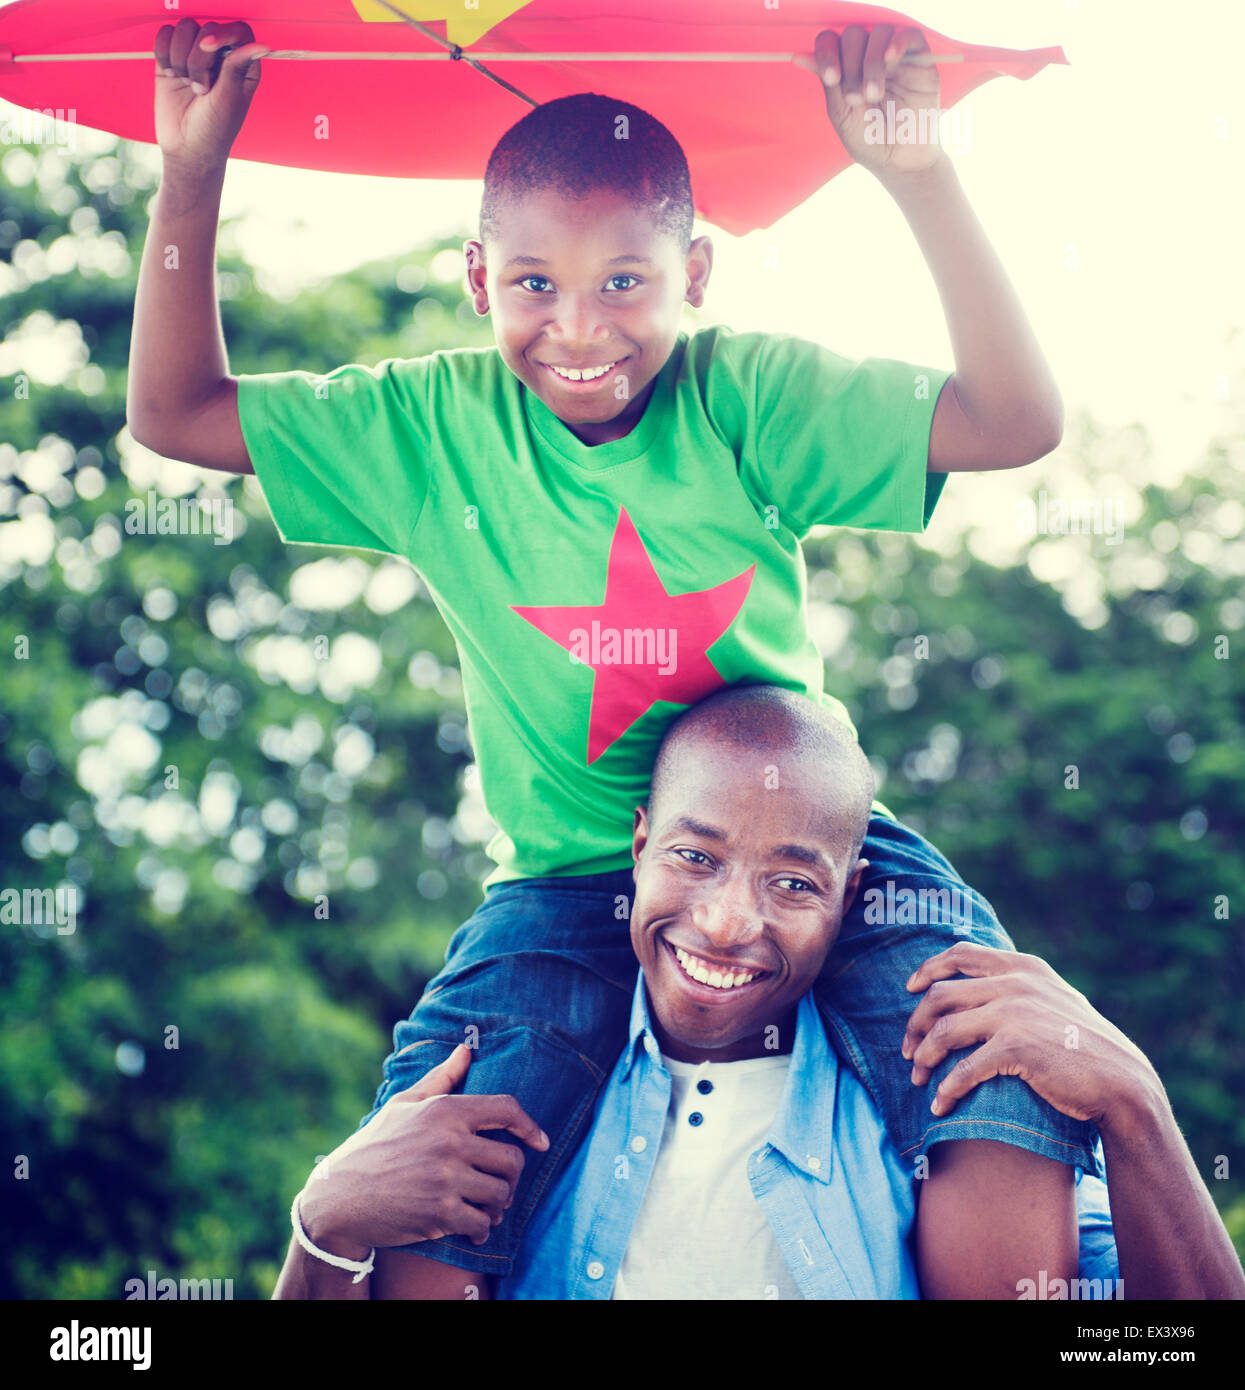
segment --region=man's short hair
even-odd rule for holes
[[[654,763],[648,806],[650,823],[655,824],[660,802],[673,784],[678,754],[690,745],[700,741],[759,754],[771,753],[802,762],[817,762],[833,769],[834,775],[827,780],[828,811],[852,827],[854,848],[847,862],[849,871],[859,856],[867,831],[875,788],[873,771],[852,729],[817,700],[773,685],[732,685],[705,698],[673,722],[665,732]]]
[[[603,190],[616,191],[652,213],[659,230],[672,235],[684,254],[690,245],[694,214],[690,176],[684,151],[668,128],[649,113],[627,102],[601,94],[582,93],[552,100],[533,109],[500,138],[486,165],[480,220],[480,240],[486,243],[497,238],[507,208],[534,190],[551,188],[564,196],[577,197]]]

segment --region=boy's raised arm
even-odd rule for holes
[[[848,153],[877,177],[902,210],[930,267],[945,311],[956,367],[939,396],[930,431],[928,469],[933,472],[1011,468],[1036,461],[1059,445],[1064,411],[1057,386],[1013,287],[969,204],[950,161],[929,125],[938,115],[940,85],[936,67],[922,62],[930,50],[921,31],[882,24],[847,26],[841,37],[829,29],[818,36],[814,58],[802,61],[823,81],[828,115]]]
[[[246,23],[204,24],[185,19],[160,29],[155,40],[156,131],[164,162],[139,274],[127,390],[127,423],[136,440],[159,453],[201,466],[241,473],[253,472],[238,418],[236,380],[231,377],[220,323],[215,280],[215,244],[223,182],[229,151],[246,115],[260,75],[259,57],[270,50],[256,43]]]

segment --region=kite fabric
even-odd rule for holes
[[[962,43],[882,6],[819,0],[781,0],[771,9],[757,0],[512,0],[241,0],[236,8],[167,10],[158,0],[19,0],[0,11],[0,97],[24,108],[132,140],[154,143],[154,40],[159,27],[189,16],[199,23],[242,19],[274,54],[262,60],[262,77],[232,157],[306,169],[414,178],[480,179],[492,145],[533,105],[585,90],[614,96],[651,112],[671,129],[687,153],[698,214],[734,235],[769,226],[851,163],[826,115],[821,83],[791,59],[812,52],[820,30],[883,23],[919,29],[938,63],[944,111],[996,75],[1030,78],[1048,64],[1068,62],[1060,48],[1015,50]]]

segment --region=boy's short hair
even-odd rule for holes
[[[485,243],[496,238],[507,206],[537,189],[552,188],[564,196],[579,197],[601,190],[617,191],[651,212],[660,230],[673,236],[683,254],[690,246],[694,214],[690,175],[685,154],[670,130],[649,113],[629,103],[602,94],[579,93],[537,106],[504,134],[493,149],[486,168],[480,218],[480,240]]]

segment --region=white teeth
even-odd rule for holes
[[[618,364],[612,363],[596,369],[581,370],[577,369],[565,369],[550,364],[551,368],[557,374],[565,379],[573,381],[597,380]]]
[[[681,948],[675,947],[675,954],[685,972],[692,978],[713,988],[726,989],[742,986],[755,978],[757,972],[729,972],[724,974],[718,970],[712,970],[703,962]]]

